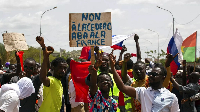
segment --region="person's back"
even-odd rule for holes
[[[20,103],[19,98],[16,92],[17,91],[11,90],[5,91],[1,91],[1,87],[0,90],[0,111],[3,110],[6,112],[19,112]]]
[[[32,76],[31,79],[35,89],[35,93],[31,94],[31,96],[23,99],[24,100],[20,100],[20,105],[21,107],[19,109],[20,112],[28,112],[26,111],[31,112],[35,112],[36,108],[35,110],[35,105],[38,92],[41,85],[41,81],[39,79],[39,75],[35,76]]]
[[[26,73],[26,77],[30,78],[32,81],[33,85],[35,89],[35,93],[31,94],[31,96],[23,99],[23,100],[20,101],[20,105],[19,112],[35,112],[36,108],[35,110],[35,105],[38,92],[40,87],[42,83],[39,78],[39,75],[37,75],[33,76],[33,72],[36,64],[35,60],[31,58],[27,58],[24,62],[24,72]],[[9,83],[16,83],[20,80],[20,76],[16,76],[12,77]]]
[[[4,84],[1,89],[0,92],[0,110],[2,110],[6,112],[19,112],[20,102],[20,100],[22,100],[28,97],[33,93],[35,93],[35,89],[32,82],[29,78],[25,77],[23,78],[22,78],[16,83],[8,84]]]
[[[197,72],[192,72],[192,73],[188,75],[189,82],[190,83],[185,86],[180,85],[174,80],[176,79],[171,78],[171,82],[172,82],[174,87],[178,90],[181,95],[182,93],[183,98],[188,98],[198,93],[198,92],[200,88],[199,84],[198,83],[199,77],[199,73]],[[193,101],[189,101],[181,105],[181,112],[195,112],[195,102]]]
[[[198,92],[200,88],[198,83],[190,83],[185,86],[183,86],[179,88],[179,92],[181,92],[183,96],[183,98],[187,98],[192,96],[198,93]],[[189,101],[187,102],[183,104],[182,103],[181,110],[181,111],[188,112],[188,111],[193,112],[195,111],[195,102],[193,101]]]

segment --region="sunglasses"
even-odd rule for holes
[[[34,70],[34,67],[32,67],[24,66],[24,69]]]
[[[149,72],[148,75],[151,76],[155,77],[159,75],[158,73],[154,72]]]

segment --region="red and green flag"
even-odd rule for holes
[[[181,49],[183,56],[183,60],[186,60],[186,62],[195,62],[196,60],[196,46],[197,32],[194,33],[188,37],[183,41]]]

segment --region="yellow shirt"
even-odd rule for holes
[[[39,110],[39,112],[60,112],[60,111],[62,104],[62,102],[63,88],[61,82],[61,81],[54,77],[50,76],[48,77],[50,80],[50,86],[48,87],[44,86],[43,93],[44,100]]]

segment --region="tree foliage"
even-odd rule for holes
[[[165,60],[166,52],[165,51],[161,49],[160,53],[159,51],[159,56],[156,50],[150,50],[149,52],[145,52],[147,55],[148,56],[154,59],[154,60],[158,59],[158,56],[161,62],[161,58],[164,58]]]
[[[3,66],[6,62],[10,62],[10,63],[14,64],[16,63],[15,52],[16,51],[7,52],[5,49],[4,44],[0,43],[0,56],[1,64],[3,64]],[[31,46],[30,45],[28,50],[23,50],[24,54],[23,55],[23,61],[27,58],[31,58],[35,59],[35,61],[39,63],[40,61],[40,50],[41,48],[40,47],[36,48]],[[71,51],[73,52],[68,52],[68,54],[74,54],[72,55],[62,55],[61,57],[65,59],[65,60],[69,57],[75,58],[74,59],[75,61],[79,61],[81,59],[78,59],[78,58],[80,51]],[[55,55],[50,55],[49,58],[50,62],[54,60],[55,58],[60,57],[60,55],[54,56]],[[41,63],[42,63],[43,57],[43,52],[41,49]],[[65,54],[64,52],[63,54]]]

